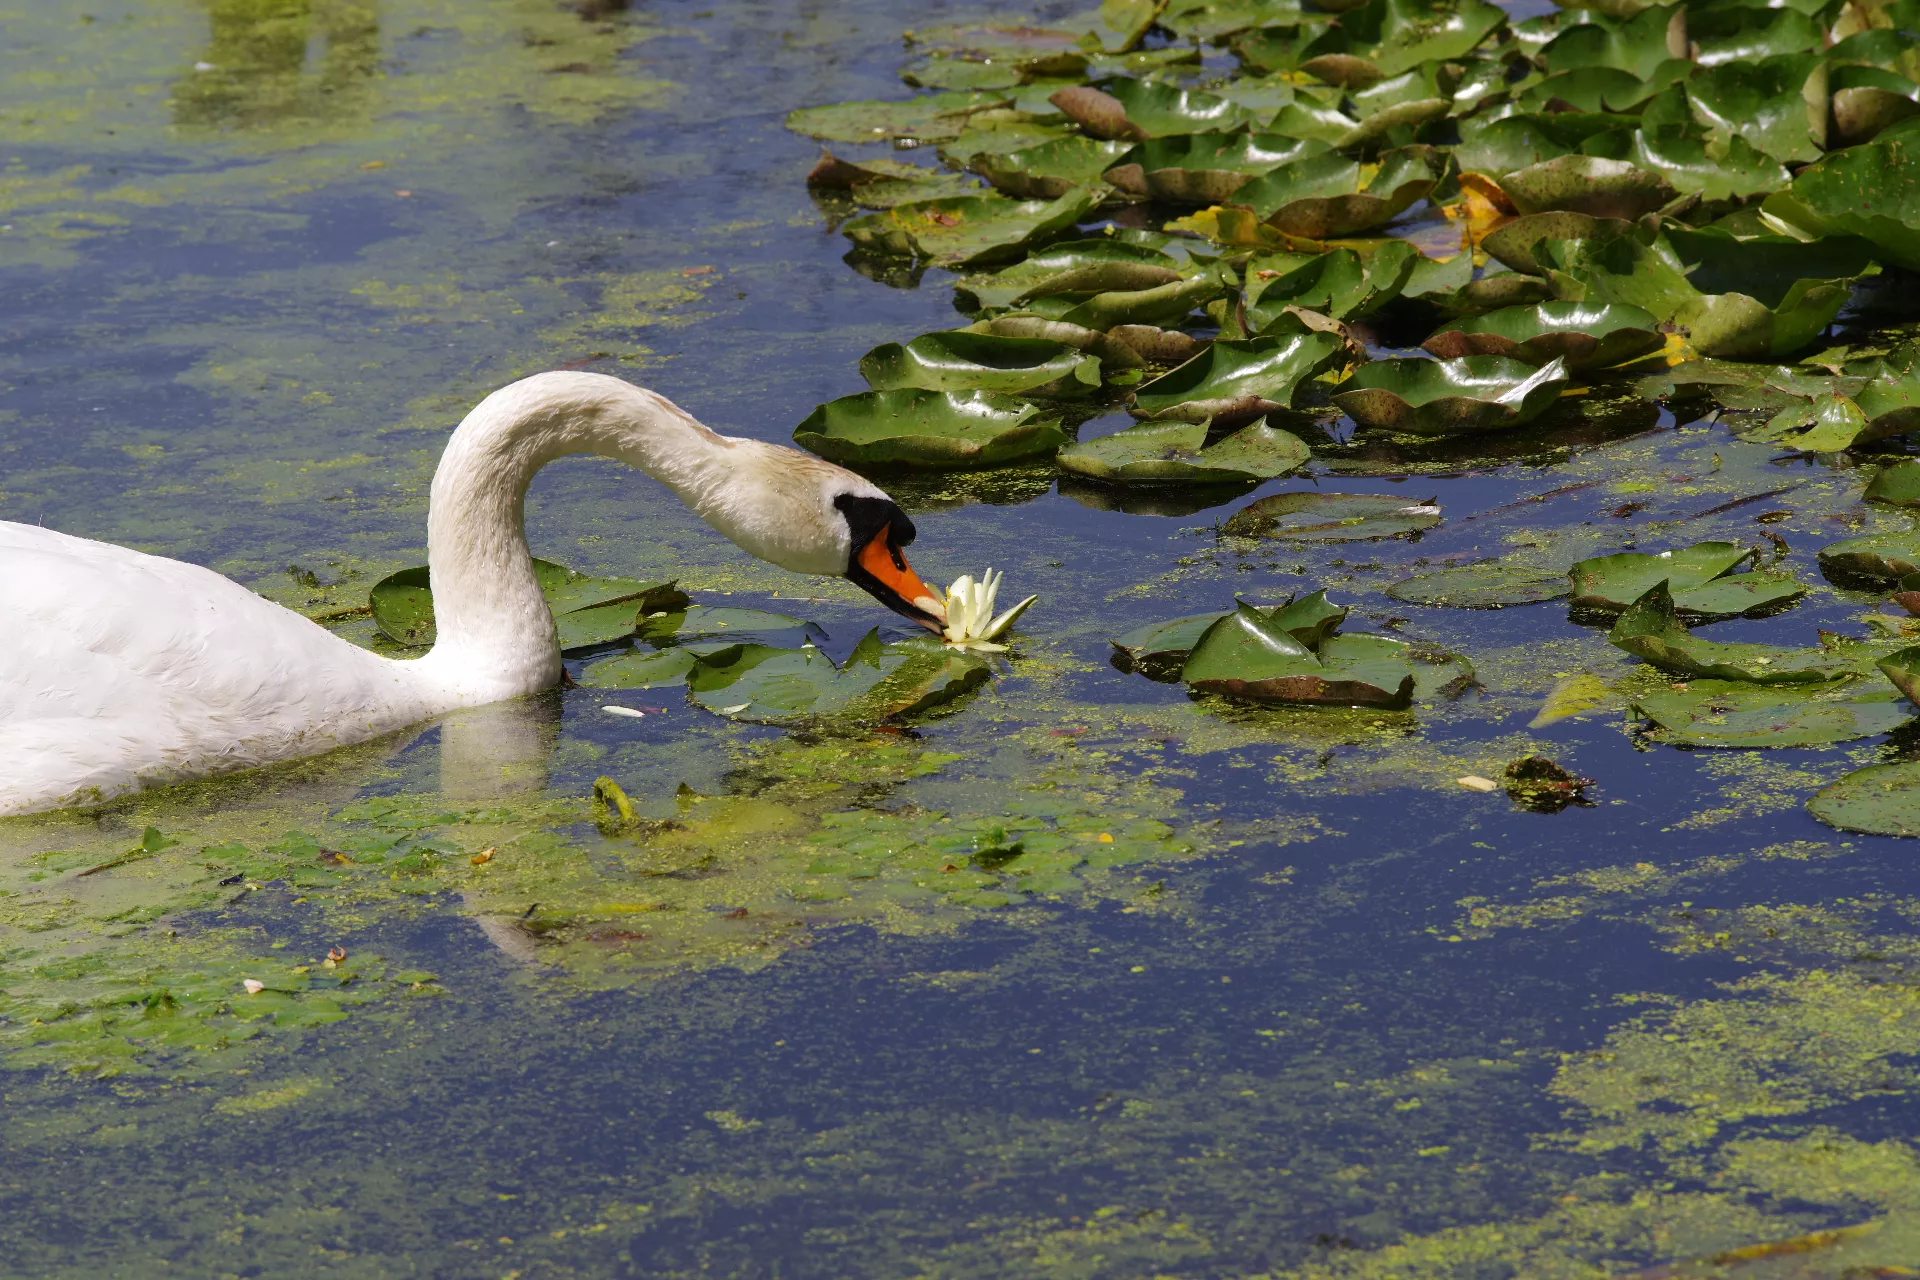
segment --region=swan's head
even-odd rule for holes
[[[889,608],[940,634],[946,625],[945,609],[936,593],[925,585],[906,560],[902,549],[913,541],[916,532],[912,522],[894,501],[876,489],[862,485],[868,492],[838,492],[832,502],[848,528],[850,548],[844,575]]]

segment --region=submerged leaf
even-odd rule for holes
[[[1773,685],[1707,679],[1689,681],[1686,685],[1634,697],[1632,711],[1654,725],[1649,738],[1673,745],[1733,748],[1770,748],[1820,746],[1886,733],[1909,721],[1911,708],[1902,704],[1897,693],[1871,681],[1852,679],[1823,683]]]
[[[1210,429],[1207,422],[1171,422],[1142,424],[1098,439],[1071,444],[1060,450],[1055,461],[1063,470],[1112,483],[1171,483],[1204,484],[1241,483],[1274,478],[1297,470],[1311,458],[1307,445],[1292,434],[1257,420],[1211,446],[1204,445]]]
[[[1387,596],[1409,603],[1447,607],[1494,609],[1542,602],[1562,598],[1570,592],[1566,574],[1493,562],[1434,571],[1394,582],[1384,590]]]
[[[1222,532],[1234,536],[1306,541],[1339,542],[1403,537],[1430,529],[1441,523],[1440,509],[1436,502],[1412,503],[1387,495],[1343,494],[1305,491],[1265,496],[1235,514],[1223,525]]]
[[[1872,766],[1854,771],[1817,793],[1808,803],[1808,809],[1818,820],[1843,830],[1895,836],[1920,836],[1920,761]]]

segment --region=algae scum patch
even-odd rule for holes
[[[0,515],[212,564],[359,642],[400,654],[432,625],[422,558],[427,480],[446,431],[486,390],[540,367],[610,370],[661,389],[721,429],[808,446],[871,473],[915,514],[917,564],[940,582],[991,564],[1035,604],[995,654],[939,655],[844,586],[747,562],[649,484],[600,461],[556,464],[529,497],[529,534],[562,606],[571,687],[288,768],[0,826],[0,1250],[23,1275],[272,1274],[1342,1277],[1893,1276],[1920,1270],[1912,1119],[1916,894],[1910,867],[1914,568],[1909,174],[1920,61],[1901,5],[1630,5],[1520,17],[1485,4],[1111,3],[1004,15],[832,7],[220,0],[7,9],[0,61],[0,434]],[[1527,778],[1591,780],[1549,804]]]

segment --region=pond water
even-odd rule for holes
[[[1754,536],[1764,510],[1813,596],[1785,616],[1721,624],[1715,638],[1806,643],[1816,626],[1856,630],[1879,598],[1822,585],[1810,553],[1863,521],[1855,476],[1667,413],[1538,433],[1508,459],[1331,454],[1312,486],[1439,500],[1447,521],[1417,542],[1247,545],[1216,530],[1246,496],[1161,515],[1033,475],[896,485],[920,527],[915,563],[931,581],[992,565],[1039,601],[993,685],[911,733],[802,734],[723,721],[663,690],[619,699],[661,713],[610,717],[607,692],[573,687],[298,767],[0,827],[0,1267],[15,1276],[1462,1277],[1611,1275],[1827,1228],[1878,1225],[1804,1255],[1704,1264],[1684,1275],[1817,1275],[1920,1260],[1920,1156],[1910,1145],[1920,889],[1911,841],[1837,833],[1803,808],[1820,785],[1912,748],[1901,732],[1820,749],[1685,751],[1630,736],[1619,705],[1529,728],[1557,680],[1631,665],[1560,603],[1474,613],[1400,605],[1381,589],[1430,562],[1509,556],[1556,566],[1602,550]],[[0,516],[204,563],[313,615],[352,610],[379,576],[423,559],[427,479],[448,429],[490,388],[560,364],[615,373],[664,392],[720,430],[782,441],[815,404],[862,389],[857,358],[875,344],[958,323],[942,272],[903,288],[862,276],[803,181],[817,149],[781,124],[794,107],[899,94],[900,29],[966,13],[936,2],[551,4],[548,0],[98,0],[62,5],[0,6]],[[1363,620],[1471,655],[1480,685],[1415,712],[1233,711],[1111,667],[1109,639],[1141,624],[1326,585]],[[535,553],[595,572],[677,580],[698,600],[804,615],[840,656],[871,626],[906,635],[845,584],[803,581],[749,561],[642,477],[606,460],[569,459],[542,472],[528,504]],[[1591,804],[1543,814],[1456,784],[1537,751],[1596,781]],[[636,823],[590,800],[603,775],[634,798]]]

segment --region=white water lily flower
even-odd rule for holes
[[[968,574],[957,579],[945,594],[946,625],[941,637],[949,646],[995,652],[1004,651],[1006,646],[992,642],[1008,630],[1016,619],[1037,600],[1037,595],[1028,597],[995,617],[994,609],[1003,575],[988,569],[977,582]]]

